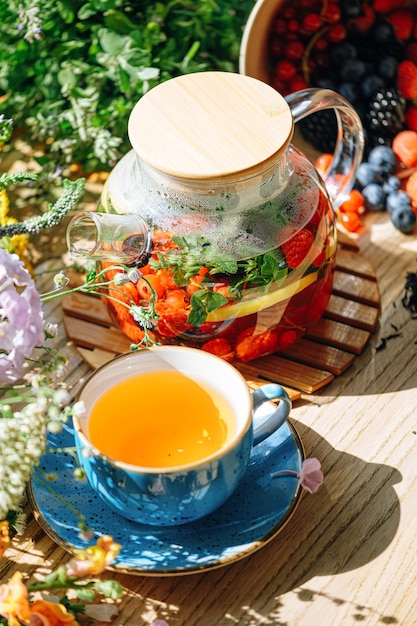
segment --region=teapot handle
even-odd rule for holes
[[[316,112],[326,109],[333,109],[336,115],[338,130],[335,148],[332,161],[326,173],[322,175],[334,209],[341,205],[346,199],[355,182],[356,171],[362,159],[364,147],[364,134],[362,124],[357,113],[347,100],[337,93],[328,89],[307,88],[288,95],[284,98],[290,107],[295,123]]]

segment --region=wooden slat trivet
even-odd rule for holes
[[[362,254],[356,244],[345,237],[339,236],[334,283],[331,297],[323,318],[299,340],[285,351],[248,362],[235,364],[245,377],[250,387],[254,388],[266,382],[278,382],[284,386],[293,402],[305,394],[311,394],[329,384],[335,377],[343,374],[363,351],[378,323],[380,308],[380,297],[375,273],[369,262]],[[104,302],[98,297],[80,293],[73,293],[62,298],[64,321],[67,334],[77,347],[83,359],[94,369],[118,354],[129,351],[131,342],[114,323]]]

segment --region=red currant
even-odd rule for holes
[[[304,45],[299,41],[289,41],[285,46],[284,50],[284,54],[287,59],[291,61],[297,60],[302,58],[304,51]]]
[[[328,41],[324,38],[326,37],[320,37],[316,42],[314,45],[314,50],[321,52],[325,51],[328,47]]]
[[[322,15],[323,19],[328,23],[334,24],[339,22],[341,18],[341,12],[340,7],[336,4],[329,4],[323,14]]]
[[[270,41],[269,48],[270,51],[273,58],[278,58],[282,56],[284,48],[284,44],[281,38],[272,37]]]
[[[328,67],[330,62],[328,54],[319,52],[321,53],[315,54],[314,61],[316,68],[321,69]]]
[[[283,17],[287,19],[291,19],[295,17],[296,15],[296,9],[294,6],[290,6],[288,5],[283,8],[282,13]]]
[[[285,34],[287,31],[287,23],[285,20],[281,19],[277,19],[274,21],[273,28],[273,32],[277,33],[278,34]]]
[[[289,32],[298,33],[300,29],[300,25],[298,21],[295,19],[290,19],[288,23],[288,30]]]
[[[290,81],[289,88],[289,92],[293,92],[305,89],[309,86],[305,80],[302,76],[297,75]]]
[[[301,9],[305,9],[310,10],[318,9],[320,7],[320,3],[316,0],[299,0],[299,5]]]
[[[275,76],[272,80],[272,87],[279,93],[284,96],[291,92],[290,91],[287,83],[283,81],[276,77]]]
[[[329,41],[333,43],[337,43],[342,41],[346,38],[347,32],[345,26],[340,23],[339,24],[335,24],[330,27],[326,35]]]
[[[322,19],[320,15],[315,13],[311,13],[304,17],[303,22],[303,28],[308,31],[312,32],[316,32],[317,31],[321,28],[322,24]]]
[[[352,189],[349,194],[348,198],[340,205],[339,210],[342,213],[363,213],[364,211],[365,200],[361,192],[356,189]]]
[[[350,232],[356,232],[360,226],[360,219],[357,213],[351,212],[340,213],[339,217],[340,221],[344,228]]]
[[[280,80],[287,82],[291,80],[294,76],[296,72],[296,68],[292,62],[286,60],[282,60],[277,63],[275,71],[275,76]]]

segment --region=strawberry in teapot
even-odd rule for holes
[[[269,85],[255,78],[227,72],[203,72],[176,77],[156,86],[139,100],[129,118],[129,136],[133,149],[124,156],[109,175],[97,211],[75,215],[67,230],[68,249],[75,255],[96,259],[107,272],[108,281],[115,277],[115,261],[137,269],[135,282],[109,287],[106,300],[122,331],[134,342],[141,343],[144,337],[163,344],[183,344],[207,350],[229,361],[247,361],[287,348],[323,315],[331,293],[336,249],[334,209],[340,205],[354,184],[356,170],[362,158],[364,138],[360,119],[349,103],[333,91],[311,88],[283,97]],[[307,157],[291,144],[295,122],[324,108],[334,109],[339,128],[333,160],[322,178]],[[135,315],[135,311],[147,312],[147,316]]]

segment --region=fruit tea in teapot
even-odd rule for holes
[[[103,241],[88,250],[78,242],[84,217],[75,217],[66,234],[71,252],[100,259],[110,281],[115,276],[114,260],[130,263],[140,271],[139,280],[109,289],[108,305],[123,332],[135,343],[141,343],[145,333],[155,342],[195,346],[229,360],[248,361],[286,348],[321,318],[330,297],[335,264],[336,242],[333,208],[342,202],[353,183],[356,169],[362,157],[363,137],[359,118],[350,105],[333,91],[310,89],[290,95],[286,100],[269,85],[253,78],[227,72],[205,72],[176,77],[151,89],[135,106],[129,120],[129,136],[133,149],[120,160],[106,181],[96,218],[102,213],[118,221],[138,216],[139,227],[126,233],[126,239],[138,242],[138,255],[123,258],[123,240],[114,255],[114,241]],[[291,144],[295,121],[322,108],[334,108],[340,131],[333,161],[323,181],[308,158]],[[130,302],[149,312],[144,326],[125,307]]]

